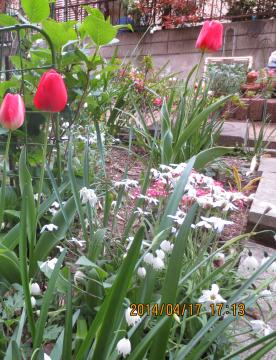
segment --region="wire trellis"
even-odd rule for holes
[[[56,68],[56,56],[54,46],[48,34],[42,29],[34,25],[28,24],[16,24],[18,25],[0,28],[0,85],[5,86],[5,82],[11,79],[13,74],[19,75],[16,80],[20,82],[19,90],[17,91],[23,98],[25,101],[25,77],[30,73],[39,70],[47,70]],[[23,44],[28,30],[33,34],[36,33],[40,33],[46,42],[50,50],[50,56],[51,62],[47,65],[24,67],[24,60],[26,60],[26,53],[24,53]],[[25,121],[23,126],[24,132],[24,143],[20,142],[17,136],[14,136],[13,146],[25,145],[27,149],[30,146],[43,146],[43,144],[38,142],[28,141],[28,136],[27,121]],[[10,61],[10,57],[14,55],[20,56],[19,66],[13,66]],[[10,160],[10,176],[15,178],[16,174],[13,163]],[[59,147],[60,139],[55,135],[55,144],[47,144],[52,147]],[[42,113],[39,111],[35,111],[26,109],[26,117],[36,113]],[[9,83],[7,83],[7,87],[4,88],[3,97],[13,86],[9,87]],[[0,141],[0,145],[5,145],[7,141]],[[5,132],[1,131],[1,138]]]

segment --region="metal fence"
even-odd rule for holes
[[[160,24],[164,27],[180,27],[188,23],[190,24],[197,23],[206,19],[223,19],[232,21],[256,19],[261,18],[268,18],[272,16],[276,16],[276,0],[176,0],[131,0],[127,1],[121,0],[98,0],[94,1],[80,0],[56,0],[54,15],[58,21],[75,20],[82,20],[87,14],[82,5],[89,5],[100,9],[106,16],[110,16],[113,24],[125,22],[127,18],[137,26],[146,26],[156,24]]]
[[[150,25],[159,24],[166,28],[177,27],[181,27],[187,24],[192,25],[207,19],[214,19],[234,21],[268,18],[276,16],[276,0],[93,0],[56,0],[52,5],[52,17],[59,21],[66,21],[71,20],[82,21],[87,14],[83,5],[88,5],[100,9],[106,17],[110,16],[112,24],[130,22],[139,27],[145,27]],[[6,13],[13,14],[17,12],[20,6],[20,0],[10,0],[6,2]]]
[[[100,9],[104,14],[106,18],[110,17],[113,24],[119,23],[119,19],[127,14],[126,7],[123,11],[123,4],[118,0],[96,0],[92,1],[84,0],[56,0],[54,7],[54,16],[57,21],[65,21],[72,20],[81,21],[88,15],[83,5],[88,5],[92,7]]]

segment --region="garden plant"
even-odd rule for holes
[[[11,76],[1,79],[0,135],[2,140],[0,210],[0,357],[4,359],[74,359],[78,360],[159,359],[239,359],[240,353],[245,359],[258,360],[276,346],[276,332],[265,322],[270,319],[250,320],[245,317],[246,311],[260,299],[270,283],[271,291],[276,291],[276,256],[265,257],[261,265],[249,252],[241,264],[241,241],[255,235],[254,231],[220,242],[224,229],[233,225],[230,215],[250,205],[250,194],[230,188],[205,173],[207,164],[235,150],[215,145],[222,123],[219,113],[232,94],[213,99],[208,95],[209,85],[204,85],[200,75],[200,64],[194,67],[186,81],[165,80],[170,89],[168,94],[155,84],[148,61],[142,72],[119,60],[116,55],[107,61],[101,54],[101,48],[113,42],[121,26],[113,26],[98,9],[86,6],[88,15],[82,23],[71,21],[59,23],[49,18],[50,12],[48,0],[22,0],[24,25],[9,15],[0,14],[0,23],[18,36],[18,52],[10,57],[12,67]],[[222,24],[216,21],[205,21],[195,47],[203,53],[218,51],[222,44]],[[113,177],[108,164],[116,146],[124,150],[125,165],[120,178]],[[142,169],[134,179],[129,169],[136,148],[143,150]],[[242,347],[235,346],[235,338],[242,333],[249,333],[250,341]],[[150,131],[145,114],[149,112],[155,125],[154,131]],[[122,129],[128,136],[124,144],[117,137]],[[256,283],[266,272],[268,279]]]

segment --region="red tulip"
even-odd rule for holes
[[[196,42],[196,48],[198,48],[202,50],[202,51],[215,52],[219,50],[222,46],[223,29],[223,25],[218,21],[213,20],[211,21],[205,21]]]
[[[13,94],[7,93],[4,98],[4,99],[0,108],[0,122],[2,125],[4,127],[11,130],[15,130],[22,126],[24,122],[25,112],[25,106],[22,97],[18,94]]]
[[[65,86],[64,82],[60,74],[59,74],[54,70],[52,69],[43,74],[40,80],[34,99],[34,104],[37,109],[45,111],[54,112],[58,112],[62,111],[65,107],[67,102],[67,90]]]

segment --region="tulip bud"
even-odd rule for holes
[[[198,48],[202,50],[202,51],[215,52],[221,49],[222,45],[223,30],[223,26],[219,21],[213,20],[211,21],[205,21],[196,42],[196,48]]]
[[[13,94],[7,93],[4,98],[4,99],[0,108],[0,122],[2,125],[4,127],[11,130],[15,130],[22,126],[24,122],[25,112],[25,106],[22,97],[18,94]]]
[[[34,99],[34,104],[37,109],[45,111],[54,112],[58,112],[62,111],[65,107],[67,102],[67,90],[65,86],[64,82],[60,74],[59,74],[54,70],[52,69],[43,74],[40,80]]]

